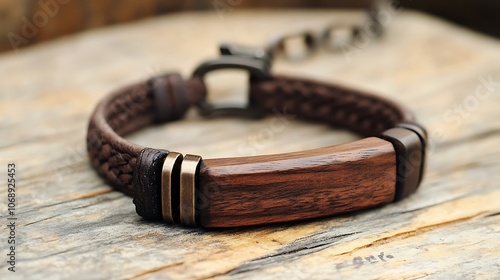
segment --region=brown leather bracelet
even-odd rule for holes
[[[304,79],[271,75],[264,61],[244,57],[224,56],[201,65],[190,79],[184,80],[179,74],[173,73],[153,78],[143,83],[126,87],[109,96],[98,105],[90,120],[87,139],[88,151],[92,165],[113,187],[133,197],[137,213],[148,220],[162,220],[187,226],[224,227],[244,226],[300,220],[321,217],[379,206],[402,199],[415,191],[423,178],[427,137],[425,130],[414,122],[412,114],[403,107],[387,99],[337,85]],[[193,155],[184,155],[170,151],[143,147],[126,141],[122,136],[154,123],[162,123],[179,119],[194,105],[198,106],[203,114],[210,114],[251,110],[263,114],[269,114],[277,110],[296,115],[302,118],[352,130],[366,138],[351,143],[311,150],[282,154],[233,158],[206,159]],[[216,108],[205,101],[207,91],[202,78],[207,72],[224,68],[244,69],[250,73],[249,108],[239,109]]]

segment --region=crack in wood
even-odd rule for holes
[[[88,198],[98,196],[105,194],[110,193],[114,191],[114,190],[109,188],[107,189],[103,189],[91,192],[83,193],[72,194],[65,196],[54,198],[57,200],[64,200],[73,201],[75,200]]]
[[[500,214],[500,212],[495,212],[497,213],[492,213],[485,216],[486,217],[488,218],[491,217],[499,216]]]
[[[38,223],[39,222],[45,221],[48,220],[61,216],[61,214],[53,216],[52,216],[45,218],[30,222],[27,223],[21,226],[26,226]]]
[[[346,255],[351,254],[359,250],[371,247],[377,245],[385,244],[393,240],[400,239],[406,239],[435,229],[439,227],[450,225],[470,220],[482,215],[486,212],[481,212],[474,215],[460,218],[452,220],[430,225],[419,227],[413,230],[402,232],[386,237],[375,240],[369,243],[362,246],[357,247],[349,251],[334,255],[337,256]]]
[[[250,271],[261,270],[277,262],[281,262],[320,251],[330,247],[337,243],[341,240],[350,236],[361,233],[359,232],[355,232],[331,236],[327,236],[332,232],[323,232],[300,238],[282,247],[270,254],[250,260],[222,274],[233,275],[244,273]]]
[[[153,269],[142,272],[129,278],[126,279],[130,280],[137,279],[151,274],[163,271],[163,270],[178,266],[179,266],[185,263],[183,262],[177,262],[179,263],[175,263],[167,265]]]

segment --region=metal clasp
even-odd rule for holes
[[[224,55],[215,59],[209,60],[201,64],[193,73],[193,77],[198,77],[203,79],[206,74],[212,71],[223,69],[239,69],[248,71],[249,75],[250,83],[261,80],[265,80],[269,78],[269,70],[270,66],[267,60],[250,57],[235,55]],[[257,117],[261,117],[263,114],[247,106],[238,106],[216,105],[204,99],[197,104],[200,115],[208,117],[231,115],[256,118]]]

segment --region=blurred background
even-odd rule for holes
[[[131,21],[162,14],[191,10],[202,10],[233,7],[244,8],[284,8],[301,9],[326,7],[331,8],[354,8],[359,9],[369,8],[370,0],[338,0],[334,1],[320,0],[315,1],[295,0],[190,0],[183,1],[161,0],[126,1],[122,0],[0,0],[0,52],[11,50],[15,47],[20,48],[61,36],[88,29],[114,24]],[[423,11],[438,16],[467,27],[493,36],[500,37],[500,1],[488,0],[467,0],[445,1],[420,0],[416,1],[408,0],[400,0],[400,4],[405,8]]]

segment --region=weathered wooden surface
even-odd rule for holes
[[[301,64],[277,63],[275,71],[335,81],[377,91],[414,107],[418,118],[429,128],[431,144],[427,176],[419,191],[407,200],[381,208],[342,216],[297,223],[260,227],[210,231],[169,226],[142,221],[136,214],[130,198],[111,190],[89,166],[84,147],[85,130],[90,113],[97,102],[113,89],[166,70],[178,69],[187,75],[203,59],[216,53],[216,42],[222,39],[256,45],[276,31],[291,29],[300,21],[316,27],[337,16],[331,11],[306,12],[294,11],[250,12],[236,11],[227,14],[222,22],[214,12],[175,15],[83,34],[0,56],[0,177],[5,183],[7,163],[14,160],[18,166],[17,255],[16,274],[7,271],[6,238],[1,240],[0,279],[10,279],[14,275],[21,279],[74,278],[104,279],[189,278],[321,279],[342,278],[373,279],[470,279],[499,277],[500,235],[500,110],[500,42],[415,13],[403,13],[391,21],[385,39],[371,42],[348,59],[342,54],[320,54]],[[271,126],[271,118],[258,121],[231,119],[203,120],[192,113],[188,119],[161,127],[147,129],[130,137],[134,142],[212,157],[285,152],[325,146],[355,139],[351,134],[293,119],[285,121],[281,129],[263,135]],[[226,82],[227,88],[211,95],[226,100],[241,77],[225,75],[211,79]],[[6,190],[0,189],[2,223],[6,223]],[[1,236],[9,235],[3,227]]]

